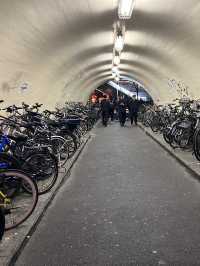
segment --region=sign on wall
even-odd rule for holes
[[[179,81],[174,78],[167,78],[168,87],[172,90],[176,92],[180,98],[185,97],[190,97],[191,95],[190,96],[190,91],[189,86],[184,83],[183,81]]]

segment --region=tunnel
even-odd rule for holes
[[[2,98],[9,104],[21,103],[22,99],[28,103],[42,101],[46,107],[53,107],[64,100],[86,101],[93,88],[112,78],[111,72],[113,56],[114,32],[115,25],[119,20],[117,12],[118,0],[109,1],[105,0],[99,1],[84,1],[74,0],[73,4],[69,1],[57,1],[45,0],[40,2],[36,1],[13,1],[9,0],[0,2],[1,22],[0,35],[1,41],[0,58],[1,74],[0,85]],[[147,87],[155,102],[165,103],[180,96],[182,90],[186,89],[190,97],[198,98],[200,93],[198,72],[199,40],[199,2],[195,0],[189,1],[185,0],[177,1],[171,0],[164,3],[160,0],[137,0],[134,4],[134,11],[131,20],[124,20],[124,47],[119,68],[121,73],[130,76]]]
[[[179,266],[200,265],[200,244],[199,240],[200,228],[200,88],[199,64],[200,52],[200,0],[4,0],[0,0],[0,195],[0,266],[66,266],[82,265],[93,266],[149,266],[160,265]]]

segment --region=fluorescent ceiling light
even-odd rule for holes
[[[116,35],[115,45],[115,49],[117,52],[121,52],[123,50],[124,44],[123,36],[119,35],[117,37]]]
[[[113,78],[116,78],[120,76],[119,69],[115,66],[113,67],[112,68],[112,74]]]
[[[112,72],[112,77],[115,78],[116,77],[116,73]]]
[[[115,66],[113,67],[112,68],[112,73],[116,73],[116,75],[119,71],[117,67]]]
[[[130,19],[132,15],[134,4],[134,0],[119,0],[118,9],[118,15],[120,19]]]
[[[118,73],[112,73],[112,77],[115,79],[118,77],[120,77],[120,74]]]
[[[119,82],[120,78],[119,76],[116,76],[115,79],[116,82]]]
[[[120,57],[115,55],[113,61],[114,65],[118,66],[120,63]]]

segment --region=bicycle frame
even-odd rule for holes
[[[10,145],[11,141],[10,140],[6,135],[2,135],[0,139],[0,152],[4,152],[7,145]]]
[[[0,189],[0,208],[1,208],[5,209],[9,203],[10,204],[11,204],[11,200],[8,198],[6,194],[4,194]],[[1,202],[2,200],[2,204]]]

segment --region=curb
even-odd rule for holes
[[[183,159],[173,151],[170,147],[171,146],[165,145],[164,141],[163,143],[152,133],[147,130],[146,129],[143,125],[138,123],[139,128],[143,131],[145,132],[145,134],[155,141],[160,146],[169,154],[174,158],[175,158],[177,162],[183,166],[193,177],[199,181],[200,181],[200,170],[199,172],[197,171],[188,164],[188,162]]]
[[[69,161],[65,170],[65,174],[61,177],[57,185],[50,196],[46,201],[41,211],[31,226],[28,230],[26,234],[19,245],[8,260],[5,265],[9,266],[14,265],[24,248],[35,231],[41,220],[45,214],[48,208],[57,194],[60,189],[70,176],[71,170],[78,159],[83,150],[88,142],[91,138],[91,136],[90,131],[84,138],[82,143],[74,155]]]

